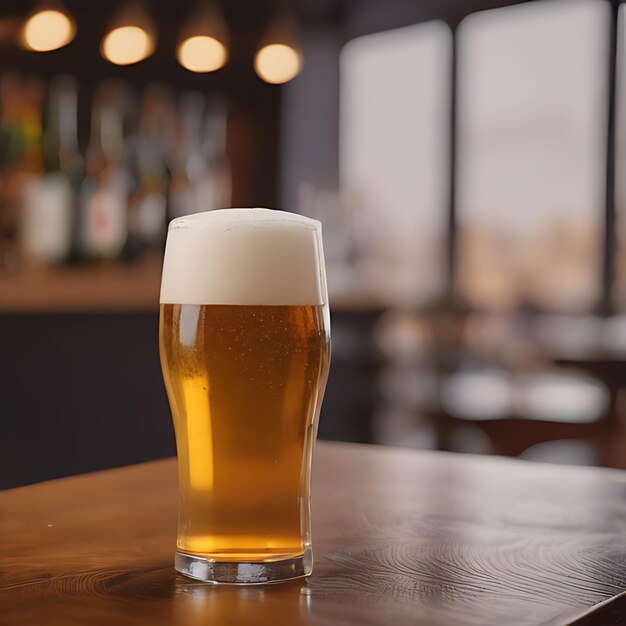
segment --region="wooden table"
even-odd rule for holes
[[[176,471],[173,459],[39,484],[0,493],[0,625],[72,624],[146,626],[347,624],[364,625],[441,624],[565,624],[579,618],[588,608],[626,589],[626,475],[622,471],[541,465],[502,459],[321,442],[316,450],[313,501],[315,567],[312,578],[280,585],[241,588],[209,586],[177,575],[172,568],[176,517]],[[580,620],[580,624],[624,623],[626,610],[618,600]]]

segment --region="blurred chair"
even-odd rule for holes
[[[607,412],[609,405],[609,393],[604,385],[591,377],[575,372],[558,372],[550,371],[519,375],[511,375],[503,371],[486,370],[477,372],[458,372],[446,377],[442,385],[441,409],[453,430],[471,424],[484,432],[489,437],[492,453],[517,457],[531,447],[547,442],[561,440],[582,440],[592,442],[598,450],[599,457],[603,464],[612,464],[610,459],[603,453],[612,431],[612,425]]]
[[[621,425],[616,408],[615,387],[594,370],[581,367],[562,367],[555,362],[547,345],[565,344],[580,357],[589,350],[590,337],[604,336],[603,326],[594,319],[551,318],[547,327],[539,314],[483,315],[449,298],[441,298],[420,311],[387,312],[377,327],[377,340],[385,357],[385,366],[378,380],[385,407],[378,415],[376,439],[393,444],[534,458],[579,463],[626,467],[626,449],[621,453]],[[618,334],[622,328],[616,321],[612,333]],[[413,414],[413,428],[407,417]],[[537,329],[544,340],[534,335]]]
[[[508,359],[507,346],[503,343],[500,353],[484,354],[468,344],[466,331],[470,328],[471,317],[477,315],[457,303],[440,301],[438,306],[426,312],[430,319],[433,363],[438,381],[438,408],[430,413],[440,449],[474,451],[464,447],[463,433],[480,430],[487,438],[489,452],[516,457],[537,445],[562,440],[589,441],[601,465],[623,466],[623,460],[615,443],[621,427],[616,412],[616,386],[590,368],[578,367],[578,362],[568,363],[569,367],[555,369],[555,361],[543,349],[541,340],[535,344],[531,335],[524,340],[530,346],[521,359]],[[575,345],[578,354],[588,348],[586,344],[567,342],[573,324],[560,324],[558,319],[553,325],[557,330],[552,334],[543,326],[551,341],[564,340],[570,347]],[[575,335],[585,334],[584,340],[598,335],[600,326],[596,321],[584,318],[584,330],[593,325],[593,332],[581,332],[580,322],[576,324]],[[478,451],[484,451],[485,445],[479,441]],[[443,315],[439,310],[448,307]]]

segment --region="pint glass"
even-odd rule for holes
[[[310,484],[311,460],[319,413],[328,372],[330,352],[328,304],[320,222],[294,214],[264,209],[224,209],[182,217],[170,223],[165,252],[160,303],[160,351],[163,374],[175,427],[178,458],[179,512],[175,568],[184,575],[214,583],[267,583],[310,575],[312,567],[310,520]]]

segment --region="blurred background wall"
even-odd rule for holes
[[[538,0],[527,2],[464,0],[321,0],[200,2],[185,0],[32,2],[4,0],[0,14],[0,488],[174,454],[172,426],[159,368],[157,339],[160,266],[167,221],[179,215],[228,206],[265,206],[304,213],[323,222],[333,325],[333,362],[320,424],[321,438],[516,456],[543,461],[626,467],[623,388],[626,384],[626,245],[624,168],[626,80],[624,57],[625,13],[621,3],[607,0]]]

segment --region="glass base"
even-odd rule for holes
[[[175,569],[180,573],[191,578],[209,583],[218,584],[247,585],[276,583],[309,576],[312,570],[312,555],[311,548],[307,547],[301,556],[278,561],[264,562],[227,562],[217,561],[176,551],[175,558]]]

